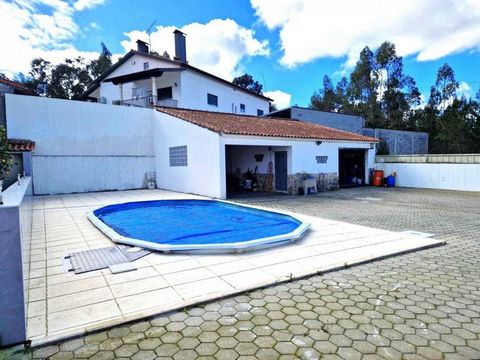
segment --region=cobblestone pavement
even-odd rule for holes
[[[382,359],[480,359],[480,194],[429,190],[364,188],[331,192],[305,198],[292,196],[261,196],[236,198],[236,201],[305,213],[311,215],[396,231],[413,230],[434,233],[437,238],[447,240],[449,245],[379,261],[255,291],[249,293],[128,325],[24,353],[19,347],[3,351],[3,356],[10,359],[34,358],[67,359],[78,358],[101,359],[238,359]]]

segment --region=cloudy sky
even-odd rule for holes
[[[151,35],[152,49],[160,53],[166,50],[173,55],[173,28],[179,28],[187,34],[187,57],[191,64],[230,80],[235,76],[247,72],[263,84],[267,94],[276,100],[278,107],[296,104],[306,106],[313,91],[321,85],[324,73],[336,80],[351,70],[361,49],[366,45],[375,48],[385,40],[394,41],[400,54],[404,56],[405,70],[416,79],[422,93],[428,96],[428,90],[440,65],[447,62],[455,69],[463,93],[468,96],[480,89],[480,0],[228,0],[149,0],[0,0],[0,71],[10,76],[20,72],[27,73],[31,59],[40,56],[55,63],[77,55],[89,58],[97,56],[102,40],[117,57],[134,48],[136,39],[149,40],[145,30],[155,21]]]

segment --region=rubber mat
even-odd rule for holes
[[[77,274],[108,268],[109,266],[134,261],[150,254],[150,251],[142,249],[136,250],[136,248],[122,245],[118,246],[96,249],[72,253],[63,258],[69,264],[68,271],[72,271]]]

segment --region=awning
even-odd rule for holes
[[[141,80],[147,79],[153,77],[160,77],[165,72],[177,72],[185,70],[181,68],[153,68],[155,69],[150,69],[142,71],[105,79],[104,82],[111,82],[115,85]]]

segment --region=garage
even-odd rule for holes
[[[285,146],[257,146],[235,145],[225,145],[225,156],[227,195],[228,197],[235,196],[242,193],[261,192],[287,192],[288,188],[288,158],[291,151],[291,147]]]
[[[364,186],[367,182],[366,176],[368,169],[366,168],[367,158],[367,149],[353,149],[339,149],[339,187],[353,187]]]

